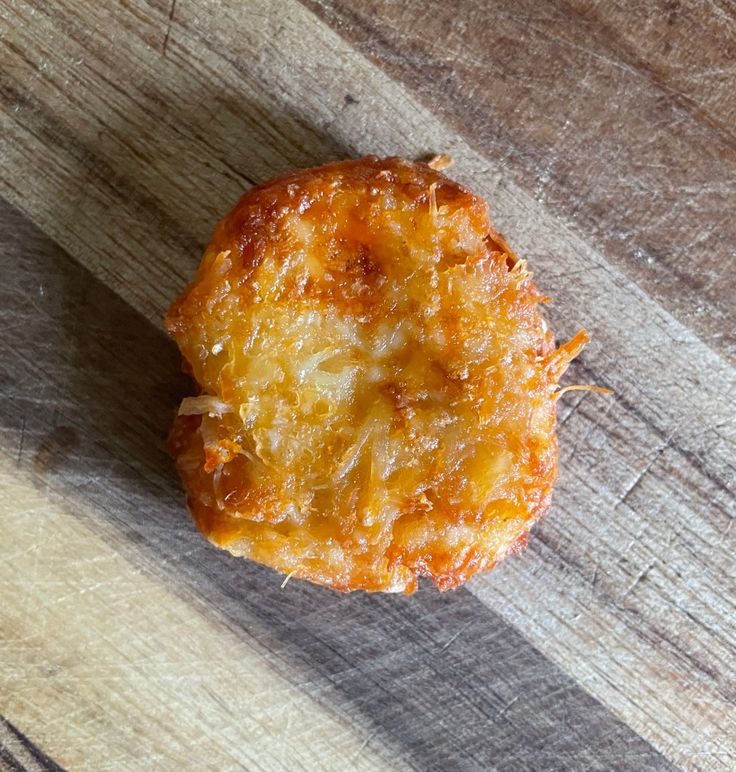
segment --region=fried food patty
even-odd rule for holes
[[[415,591],[419,576],[427,576],[442,590],[455,588],[524,545],[531,525],[547,511],[557,470],[556,387],[559,377],[587,340],[584,330],[558,350],[538,308],[543,299],[527,271],[491,225],[486,202],[426,164],[372,157],[294,172],[248,191],[219,225],[192,284],[173,304],[165,321],[202,393],[183,401],[170,438],[170,448],[187,491],[189,508],[200,530],[214,544],[288,574],[340,590]]]

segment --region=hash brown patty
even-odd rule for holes
[[[538,308],[543,299],[525,267],[491,225],[487,203],[427,164],[369,157],[294,172],[249,190],[218,226],[193,282],[173,304],[165,321],[202,393],[183,401],[168,443],[188,493],[188,505],[200,530],[214,544],[288,574],[340,590],[414,592],[419,576],[429,577],[441,590],[455,588],[524,545],[531,525],[547,511],[557,471],[556,390],[559,377],[587,340],[584,330],[558,350]]]

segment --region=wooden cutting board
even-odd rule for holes
[[[397,2],[126,0],[119,2],[0,0],[1,103],[0,464],[0,767],[93,770],[264,769],[573,770],[736,769],[734,491],[736,360],[736,8],[730,0],[655,3],[561,2]],[[552,512],[535,530],[526,553],[449,595],[425,588],[412,597],[344,596],[294,580],[281,590],[281,576],[211,548],[195,533],[162,441],[183,388],[177,354],[160,323],[167,304],[191,277],[214,224],[244,190],[285,170],[368,153],[416,158],[438,151],[456,158],[451,174],[490,199],[493,218],[554,300],[548,315],[562,338],[585,325],[594,339],[567,379],[612,387],[614,398],[571,392],[560,401],[561,477]]]

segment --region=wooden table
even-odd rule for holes
[[[445,770],[736,769],[735,547],[736,173],[736,8],[731,0],[648,3],[571,0],[506,2],[186,0],[0,0],[2,202],[0,502],[0,766],[10,769],[394,769]],[[443,151],[457,159],[451,174],[490,199],[494,220],[555,300],[548,313],[561,338],[584,325],[594,338],[567,381],[610,385],[616,397],[571,393],[560,402],[561,478],[551,515],[535,530],[527,553],[452,594],[423,589],[414,597],[343,596],[294,580],[280,590],[280,576],[209,547],[194,530],[162,441],[183,384],[174,346],[162,331],[163,310],[192,274],[214,224],[243,190],[284,170],[371,152],[416,157]]]

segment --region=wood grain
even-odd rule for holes
[[[260,768],[376,768],[381,760],[420,769],[513,767],[532,757],[542,767],[607,767],[624,754],[652,769],[667,768],[665,760],[466,590],[446,597],[430,591],[413,598],[345,597],[305,584],[281,590],[281,577],[268,570],[233,558],[205,544],[185,515],[172,464],[161,451],[161,440],[184,384],[176,374],[177,352],[169,340],[5,205],[0,208],[0,220],[12,236],[5,244],[3,271],[9,278],[0,295],[5,313],[24,324],[0,332],[0,346],[9,376],[0,417],[8,542],[0,576],[1,596],[14,599],[4,621],[10,634],[9,667],[0,696],[6,709],[29,725],[40,726],[45,748],[67,766],[101,768],[91,761],[105,755],[107,768],[206,766]]]
[[[61,772],[61,768],[34,745],[33,742],[8,721],[0,717],[0,763],[3,769],[12,770],[12,772],[22,772],[26,770],[30,772]]]
[[[703,54],[711,68],[733,34],[728,5],[716,19],[695,3],[668,34],[673,52],[663,57],[650,41],[625,31],[618,6],[547,6],[535,24],[530,10],[493,11],[497,45],[483,44],[485,4],[467,4],[442,28],[443,12],[374,4],[375,13],[319,3],[320,19],[296,3],[249,2],[150,4],[0,3],[0,4],[2,20],[2,194],[87,269],[89,298],[67,310],[72,340],[91,322],[79,313],[99,294],[112,309],[105,332],[111,351],[127,353],[117,379],[130,383],[127,404],[109,375],[110,393],[136,417],[128,423],[119,404],[110,418],[81,412],[100,396],[42,345],[48,327],[25,354],[8,338],[8,354],[30,360],[7,374],[20,394],[42,392],[46,424],[55,425],[53,408],[72,410],[78,446],[63,454],[56,445],[20,409],[7,407],[4,448],[39,451],[42,464],[26,479],[52,487],[98,541],[207,618],[219,608],[216,625],[257,632],[253,646],[292,690],[304,690],[318,708],[314,725],[342,726],[344,755],[325,756],[343,764],[357,741],[377,765],[397,760],[420,769],[439,763],[487,769],[495,752],[508,768],[555,768],[545,749],[551,726],[567,738],[557,752],[565,768],[611,768],[616,750],[625,769],[663,764],[570,686],[553,664],[676,763],[688,768],[727,769],[736,764],[734,592],[734,400],[732,235],[733,179],[728,133],[729,93],[720,101],[681,73],[702,40],[720,34],[723,48]],[[151,452],[168,421],[164,407],[177,390],[174,351],[115,299],[117,295],[154,324],[193,270],[214,222],[245,188],[289,168],[367,152],[414,156],[446,151],[457,157],[456,176],[490,199],[494,218],[555,299],[550,319],[563,336],[585,324],[595,339],[570,379],[615,387],[615,399],[573,395],[561,405],[562,478],[551,517],[537,530],[528,553],[448,599],[334,599],[294,583],[286,594],[269,590],[263,571],[209,552],[182,519],[173,477],[161,475],[161,456]],[[526,638],[544,658],[529,670],[545,702],[514,700],[513,684],[529,684],[518,668],[498,699],[473,680],[472,671],[491,679],[493,659],[507,641],[522,651]],[[395,703],[414,715],[442,707],[457,721],[430,713],[448,746],[432,744],[419,723],[387,710],[385,692],[399,683]],[[74,358],[74,369],[111,361],[88,337]],[[23,726],[47,748],[40,713],[28,712]],[[524,752],[503,716],[537,737]],[[420,685],[431,698],[420,700],[411,674],[416,657],[425,656]],[[359,648],[352,627],[370,631],[372,648]],[[459,659],[438,667],[434,659],[443,645]],[[445,42],[454,59],[432,68]],[[130,330],[127,346],[116,344],[111,330]],[[16,304],[7,318],[28,325]],[[311,624],[290,628],[295,615],[306,615]],[[379,675],[360,665],[368,651]],[[462,733],[465,722],[491,739]],[[64,377],[82,390],[70,400]],[[720,74],[702,76],[716,90]],[[336,625],[337,642],[322,639]],[[551,148],[558,154],[545,178]]]
[[[269,644],[269,630],[241,608],[242,592],[257,592],[257,586],[234,587],[225,562],[214,560],[182,510],[181,492],[161,443],[178,397],[186,383],[179,373],[178,356],[171,342],[4,204],[0,208],[2,231],[12,235],[3,243],[3,276],[9,277],[1,292],[4,408],[0,410],[0,515],[4,534],[1,565],[0,709],[22,727],[59,763],[68,769],[197,769],[386,768],[387,760],[374,752],[368,727],[348,723],[332,705],[319,706],[319,690],[297,666],[286,673],[278,663],[278,646]],[[271,593],[278,594],[279,582],[273,575]],[[213,573],[200,577],[198,565]]]
[[[533,0],[511,4],[470,0],[438,5],[421,2],[307,0],[307,4],[333,25],[350,43],[412,89],[425,105],[467,137],[472,146],[495,163],[561,220],[573,226],[662,305],[730,359],[736,362],[736,274],[723,265],[736,266],[736,219],[732,215],[736,195],[735,68],[736,56],[736,4],[715,2],[625,3],[557,0],[541,5]]]

